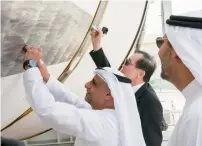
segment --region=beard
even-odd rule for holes
[[[90,105],[91,99],[91,98],[88,92],[85,97],[85,101],[89,103]]]
[[[164,68],[162,66],[161,71],[161,78],[165,80],[168,80],[169,77]]]

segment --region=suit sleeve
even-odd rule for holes
[[[162,128],[161,130],[162,124],[163,112],[162,107],[159,101],[157,100],[149,100],[151,101],[147,101],[145,107],[141,116],[142,116],[141,118],[143,133],[145,141],[147,146],[161,146],[162,140]]]
[[[92,50],[90,53],[91,56],[96,66],[96,67],[100,68],[98,67],[111,67],[111,66],[102,48],[100,48],[100,49],[96,51]]]

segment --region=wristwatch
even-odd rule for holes
[[[27,60],[23,63],[23,67],[25,70],[25,66],[26,67],[30,68],[37,67],[37,63],[33,60]]]

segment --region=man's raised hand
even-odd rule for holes
[[[98,27],[97,30],[93,29],[92,28],[91,35],[92,43],[94,51],[95,50],[97,50],[101,48],[101,39],[103,34],[101,28]]]

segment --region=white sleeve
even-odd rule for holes
[[[91,105],[87,103],[84,99],[79,97],[73,93],[61,83],[55,78],[52,76],[51,75],[47,83],[46,84],[49,90],[53,95],[56,101],[62,102],[66,102],[70,104],[72,104],[79,108],[91,108]]]
[[[107,132],[113,128],[114,122],[113,118],[109,118],[114,116],[113,115],[108,113],[110,112],[106,112],[104,117],[102,110],[98,110],[98,111],[90,109],[78,108],[73,105],[67,104],[69,103],[56,102],[54,98],[45,84],[38,69],[39,68],[31,68],[26,71],[23,76],[25,89],[28,94],[33,109],[40,119],[44,122],[49,126],[57,131],[70,135],[74,136],[90,141],[95,141],[105,136]]]
[[[179,139],[178,143],[182,146],[202,146],[202,117],[194,115],[193,116],[189,116],[183,123],[181,126],[182,127],[179,132]]]

